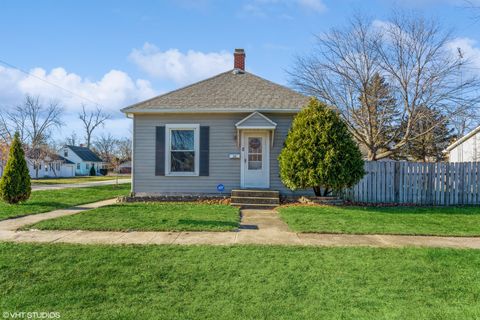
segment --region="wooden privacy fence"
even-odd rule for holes
[[[354,187],[345,191],[343,195],[344,199],[357,202],[382,203],[419,204],[426,205],[469,205],[480,204],[480,162],[446,163],[425,163],[394,161],[365,161],[365,168],[366,173],[362,180]]]

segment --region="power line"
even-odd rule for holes
[[[37,79],[53,86],[57,88],[65,91],[75,96],[95,104],[96,105],[101,105],[101,104],[89,98],[87,98],[76,93],[57,84],[44,79],[35,75],[31,73],[12,64],[0,59],[0,63],[7,66],[11,68],[13,68],[27,75]]]

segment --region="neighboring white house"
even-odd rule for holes
[[[36,162],[26,158],[30,176],[32,178],[48,178],[67,177],[71,177],[75,176],[75,164],[67,159],[55,154],[49,156],[42,160]]]
[[[47,159],[39,161],[36,165],[31,159],[26,159],[29,172],[31,178],[56,178],[75,177],[75,167],[76,167],[74,163],[60,156],[56,155],[55,159]],[[0,178],[3,174],[5,164],[0,164]],[[38,172],[36,171],[38,166]]]
[[[85,176],[90,174],[91,167],[94,166],[98,176],[100,173],[100,169],[104,168],[105,164],[93,151],[88,148],[81,146],[76,146],[66,145],[61,149],[60,155],[75,164],[75,175],[81,176]]]
[[[480,161],[480,126],[461,138],[449,146],[446,150],[449,155],[449,162],[471,162]]]

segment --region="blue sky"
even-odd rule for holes
[[[205,0],[153,1],[41,1],[3,0],[0,4],[0,59],[32,73],[36,77],[29,77],[10,67],[0,64],[0,109],[7,109],[21,101],[26,92],[41,95],[46,100],[53,98],[59,99],[65,105],[67,126],[59,135],[67,135],[73,130],[81,132],[74,115],[82,102],[90,106],[97,102],[116,116],[105,129],[119,136],[128,134],[126,127],[128,123],[117,110],[122,107],[157,94],[171,90],[231,68],[233,48],[245,48],[247,55],[247,69],[263,77],[282,84],[287,84],[288,80],[285,70],[291,66],[294,55],[310,52],[314,43],[313,35],[341,25],[356,11],[380,20],[387,18],[393,7],[411,10],[439,19],[446,28],[452,28],[465,51],[480,63],[480,21],[473,20],[474,12],[461,0],[363,0],[263,0],[225,1]],[[73,95],[37,79],[38,77],[78,93]]]

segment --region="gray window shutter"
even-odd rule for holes
[[[156,127],[156,132],[155,155],[155,175],[158,176],[164,176],[165,174],[165,139],[165,126],[160,126]]]
[[[200,162],[199,175],[202,176],[209,176],[209,126],[200,126]]]

